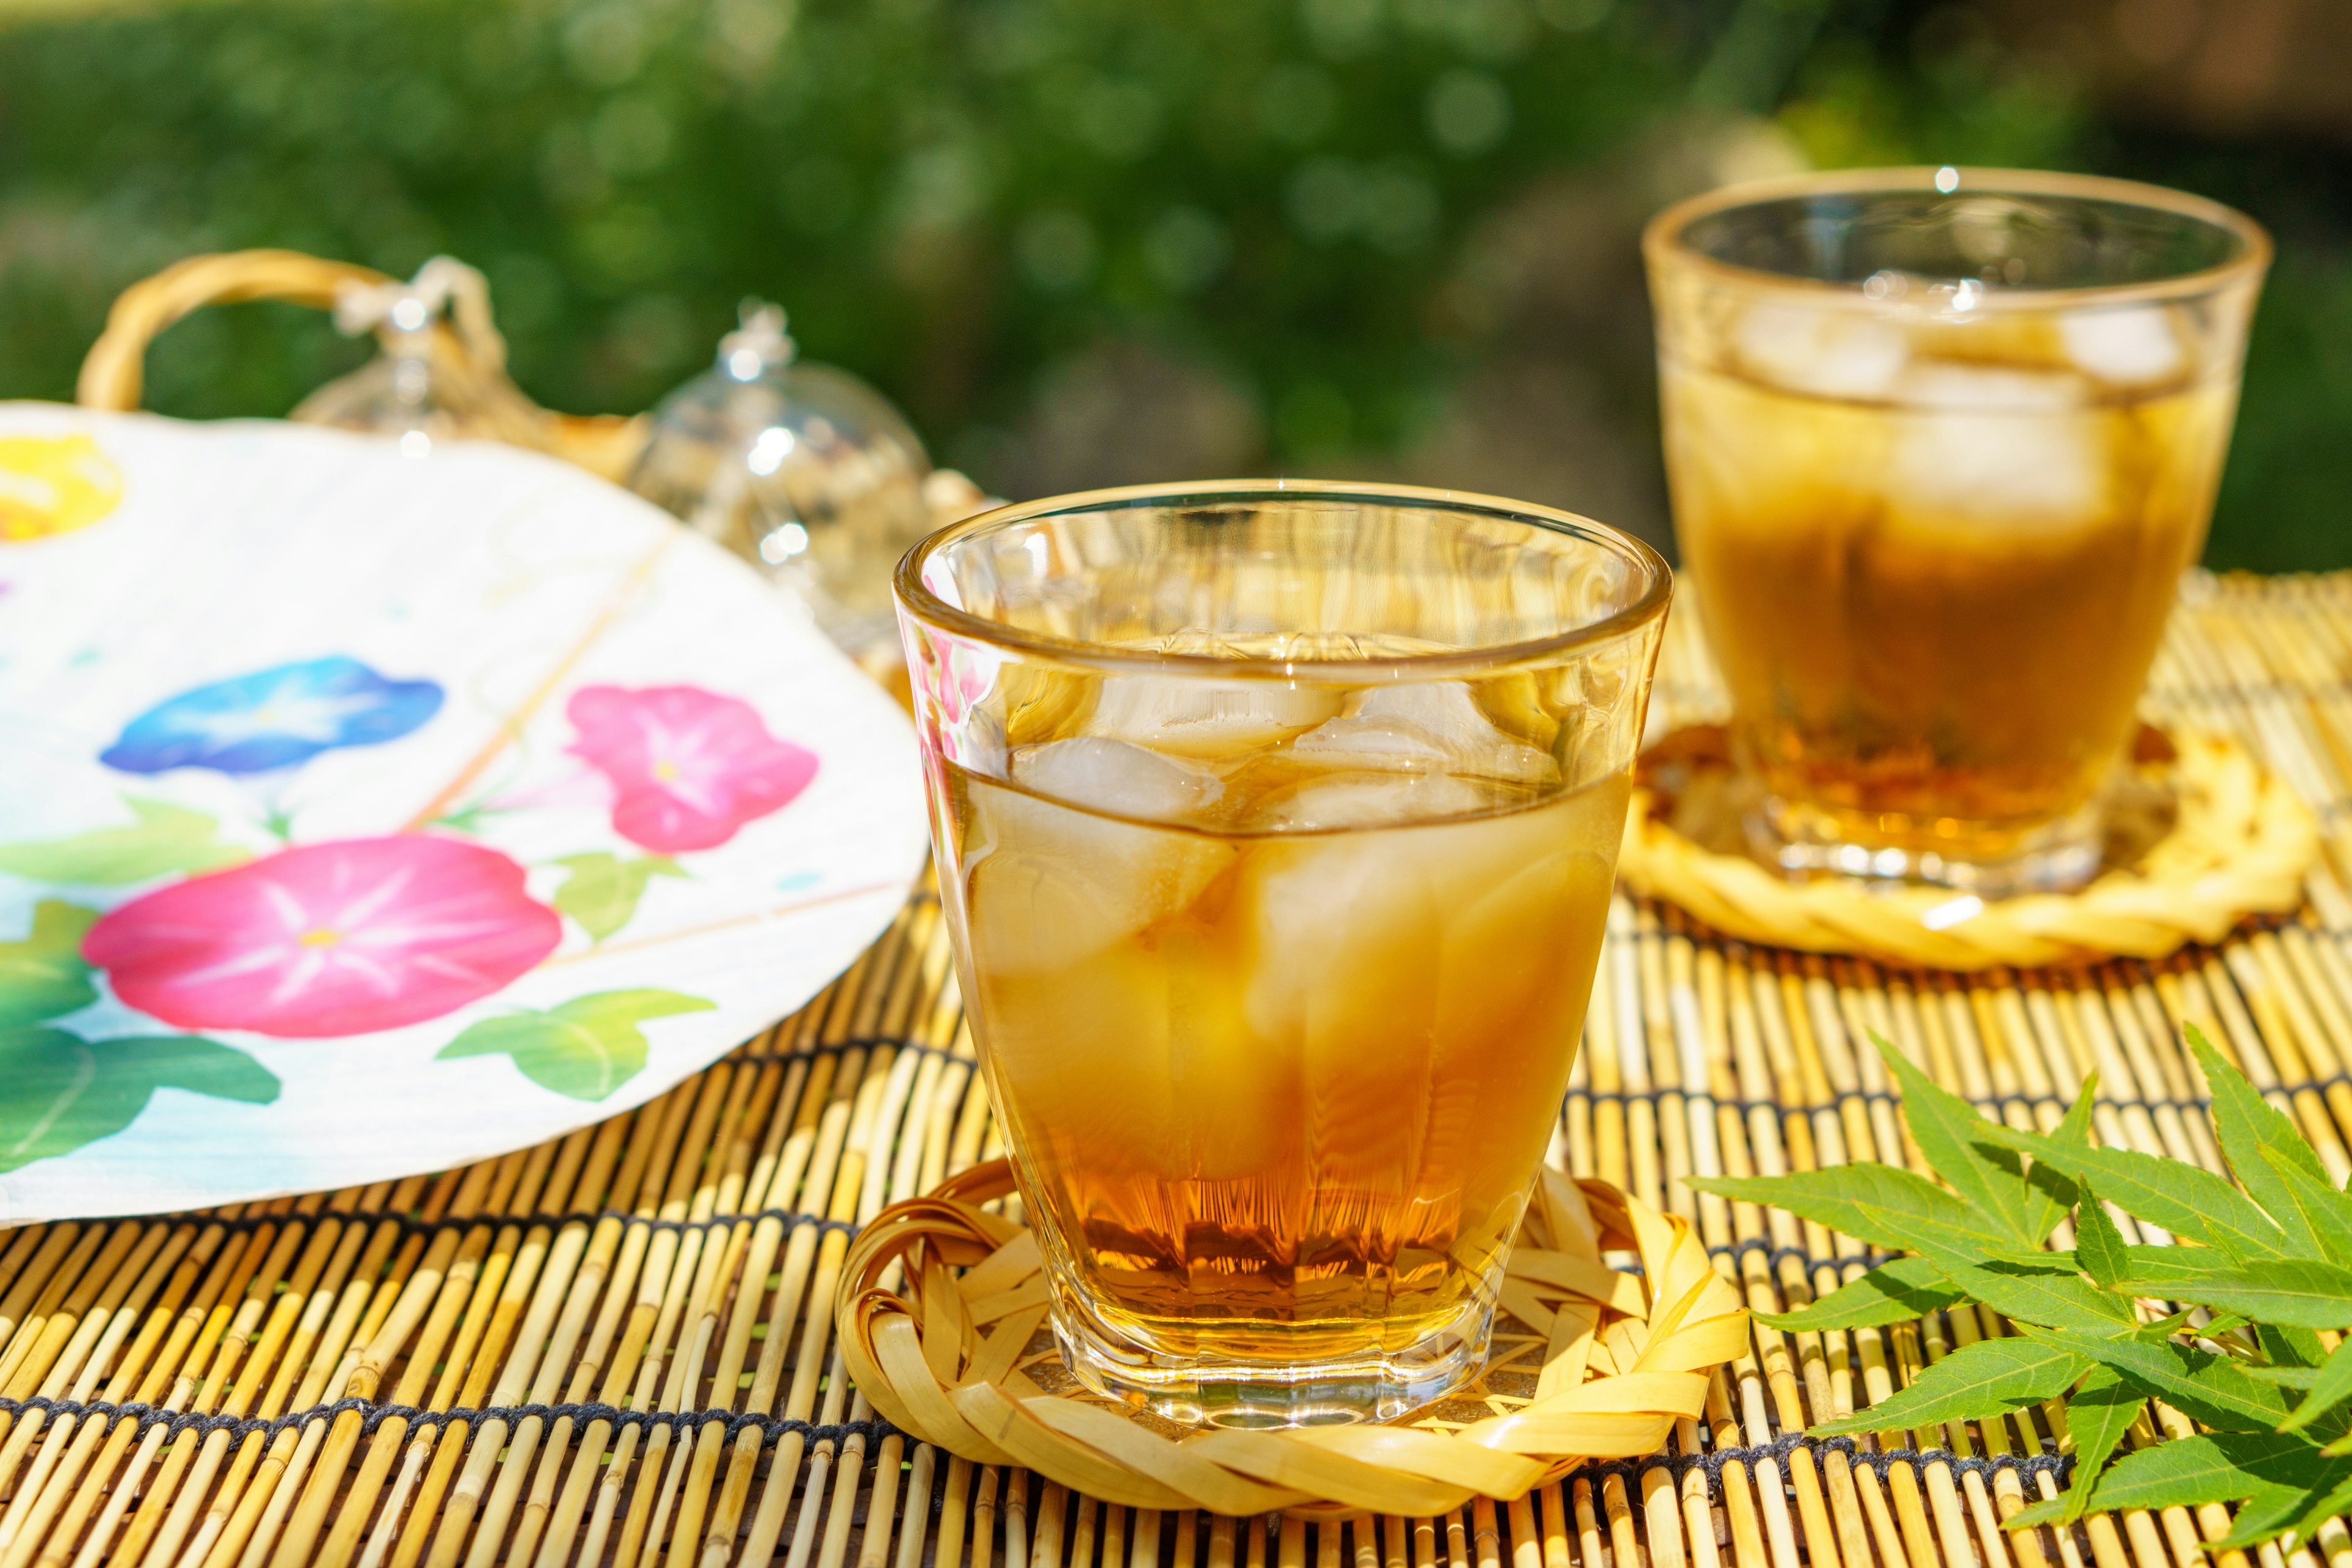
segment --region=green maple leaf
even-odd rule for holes
[[[2258,1205],[2223,1177],[2179,1161],[2118,1149],[2081,1147],[1987,1121],[1985,1138],[2030,1154],[2079,1183],[2093,1183],[2104,1196],[2140,1219],[2150,1221],[2172,1233],[2219,1249],[2241,1264],[2291,1257],[2284,1235]]]
[[[2087,1373],[2064,1407],[2076,1465],[2074,1484],[2066,1491],[2064,1517],[2071,1521],[2084,1513],[2095,1488],[2093,1484],[2147,1404],[2145,1395],[2128,1384],[2110,1368],[2099,1365]]]
[[[89,966],[80,957],[80,941],[100,917],[98,911],[58,900],[44,900],[36,906],[29,933],[23,942],[0,943],[0,1031],[74,1013],[98,999]]]
[[[1691,1177],[1686,1184],[1698,1191],[1777,1206],[1875,1245],[1897,1250],[1924,1251],[1938,1247],[1966,1257],[2008,1249],[2013,1240],[2006,1228],[1984,1217],[1943,1188],[1910,1171],[1874,1162],[1864,1162],[1774,1177]]]
[[[1873,1033],[1872,1040],[1899,1083],[1904,1117],[1928,1163],[1969,1205],[2008,1232],[2012,1246],[2032,1248],[2042,1242],[2055,1221],[2037,1223],[2042,1205],[2026,1179],[2019,1156],[2013,1151],[1979,1143],[1978,1135],[1985,1121],[1968,1102],[1940,1088],[1885,1037]]]
[[[53,1026],[0,1029],[0,1173],[68,1152],[124,1130],[143,1112],[156,1089],[169,1088],[258,1105],[274,1102],[281,1088],[276,1077],[242,1051],[209,1039],[191,1037],[127,1037],[90,1040]]]
[[[2303,1498],[2321,1484],[2330,1484],[2331,1467],[2315,1447],[2296,1438],[2266,1433],[2210,1433],[2172,1439],[2142,1448],[2116,1460],[2088,1489],[2087,1508],[2099,1512],[2189,1507],[2268,1497]],[[2061,1521],[2067,1499],[2037,1503],[2008,1519],[2009,1529]]]
[[[1924,1370],[1916,1382],[1865,1410],[1811,1427],[1812,1436],[1832,1436],[1924,1427],[1948,1422],[1986,1418],[2047,1399],[2065,1391],[2093,1367],[2092,1360],[2072,1348],[2021,1338],[1983,1340],[1955,1352]]]
[[[2098,1362],[2143,1392],[2163,1399],[2217,1431],[2273,1432],[2287,1415],[2286,1392],[2281,1388],[2250,1376],[2228,1357],[2166,1342],[2152,1343],[2134,1336],[2108,1337],[2076,1331],[2021,1325],[2021,1332],[2035,1342]]]
[[[2116,1226],[2098,1202],[2092,1188],[2086,1184],[2081,1188],[2076,1222],[2077,1245],[2074,1257],[2083,1272],[2102,1287],[2111,1289],[2122,1284],[2129,1276],[2131,1261],[2128,1248]]]
[[[492,1054],[509,1054],[524,1075],[545,1089],[578,1100],[592,1101],[606,1099],[646,1065],[647,1043],[639,1025],[649,1019],[714,1008],[714,1002],[658,988],[593,993],[545,1011],[526,1011],[484,1019],[470,1026],[437,1053],[437,1060]]]
[[[1804,1308],[1784,1314],[1756,1313],[1758,1320],[1781,1331],[1830,1331],[1906,1322],[1969,1300],[1965,1292],[1953,1287],[1931,1261],[1924,1258],[1906,1258],[1889,1262]]]
[[[688,878],[689,874],[669,857],[653,856],[625,861],[607,852],[600,852],[560,858],[555,863],[568,868],[571,873],[553,898],[554,908],[577,921],[593,941],[600,942],[622,929],[633,918],[651,877]]]
[[[2257,1204],[2280,1226],[2293,1252],[2308,1258],[2324,1257],[2319,1240],[2291,1185],[2272,1161],[2274,1156],[2324,1186],[2328,1184],[2326,1171],[2289,1119],[2264,1100],[2245,1078],[2229,1066],[2193,1023],[2185,1029],[2188,1044],[2202,1069],[2212,1098],[2212,1119],[2222,1152],[2232,1173]]]
[[[153,800],[125,798],[136,820],[134,826],[99,830],[61,839],[0,845],[0,869],[33,880],[64,884],[117,886],[137,883],[167,874],[193,874],[242,862],[250,857],[244,848],[218,841],[216,818],[202,812]]]
[[[2340,1343],[2314,1375],[2305,1398],[2280,1426],[2281,1432],[2300,1432],[2352,1397],[2352,1339]]]

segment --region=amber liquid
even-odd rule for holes
[[[2201,547],[2234,403],[2233,384],[2178,386],[2137,396],[2071,385],[2045,367],[2010,369],[1976,363],[1948,366],[1940,384],[1959,394],[1943,405],[1834,401],[1670,363],[1664,389],[1678,540],[1711,644],[1733,696],[1736,744],[1769,792],[1818,839],[1930,848],[1964,858],[2000,860],[2032,829],[2087,805],[2133,731],[2136,704],[2182,574]]]
[[[1343,700],[1306,695],[1307,709],[1226,740],[1185,740],[1160,784],[1148,765],[1128,796],[1183,819],[1153,821],[1048,798],[1050,745],[1014,748],[1009,784],[942,763],[949,914],[963,927],[970,1009],[1030,1211],[1070,1305],[1122,1340],[1169,1356],[1286,1365],[1402,1352],[1487,1304],[1558,1114],[1593,975],[1629,788],[1623,774],[1562,790],[1516,749],[1507,780],[1411,768],[1338,767],[1298,736]]]

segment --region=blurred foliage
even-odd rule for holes
[[[638,409],[700,366],[747,293],[784,301],[806,353],[854,368],[901,402],[943,458],[1008,491],[1239,468],[1378,473],[1534,493],[1657,531],[1654,413],[1634,234],[1648,210],[1718,177],[1774,163],[2002,162],[2150,174],[2248,205],[2289,243],[2262,321],[2212,560],[2264,566],[2352,564],[2332,502],[2352,475],[2352,362],[2328,349],[2352,323],[2352,239],[2326,162],[2137,139],[2102,124],[2059,61],[2009,52],[1969,9],[1869,0],[194,0],[178,5],[21,21],[0,35],[0,393],[63,398],[115,292],[194,250],[282,245],[405,273],[440,251],[483,267],[525,388],[561,408]],[[280,306],[207,310],[169,332],[152,357],[149,405],[187,416],[276,412],[365,355],[315,315]]]

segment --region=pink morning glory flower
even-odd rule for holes
[[[627,689],[604,685],[583,688],[571,698],[566,712],[579,732],[572,750],[605,775],[615,788],[613,829],[632,842],[658,854],[706,849],[726,843],[744,824],[779,810],[804,790],[819,768],[815,752],[770,735],[755,709],[740,700],[687,685]]]
[[[189,1029],[243,1029],[281,1037],[311,1038],[371,1033],[436,1018],[499,991],[549,955],[562,936],[558,916],[525,893],[523,868],[506,856],[476,845],[424,834],[307,845],[161,889],[121,906],[100,920],[84,937],[83,957],[107,974],[122,1003],[173,1026]]]

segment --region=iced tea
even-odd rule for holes
[[[1398,1414],[1466,1377],[1482,1359],[1503,1260],[1559,1115],[1604,929],[1655,621],[1609,658],[1558,658],[1546,669],[1416,671],[1415,659],[1454,653],[1421,635],[1197,629],[1104,647],[1134,669],[968,664],[939,636],[911,642],[919,698],[928,704],[940,875],[977,1044],[1054,1286],[1055,1328],[1081,1380],[1181,1417],[1253,1423]],[[1310,583],[1325,603],[1348,598],[1346,570],[1267,550],[1268,592]],[[1459,604],[1477,596],[1392,576],[1381,594]],[[1190,660],[1180,673],[1153,669],[1165,651]]]
[[[1746,288],[1737,268],[1685,271],[1653,240],[1662,311],[1662,395],[1678,543],[1734,707],[1734,744],[1761,796],[1751,836],[1784,867],[1922,877],[1998,893],[2080,881],[2097,863],[2097,795],[2135,727],[2137,702],[2183,574],[2200,552],[2234,411],[2242,319],[2258,268],[2230,284],[2242,300],[2174,299],[2147,287],[2068,289],[2038,196],[1969,196],[1956,172],[1943,172],[1962,193],[1914,206],[1890,237],[1855,239],[1840,255],[1850,271],[1864,267],[1873,245],[1927,273],[1886,265],[1840,290],[1765,275]],[[1938,223],[1961,230],[1941,261],[1918,254]]]

